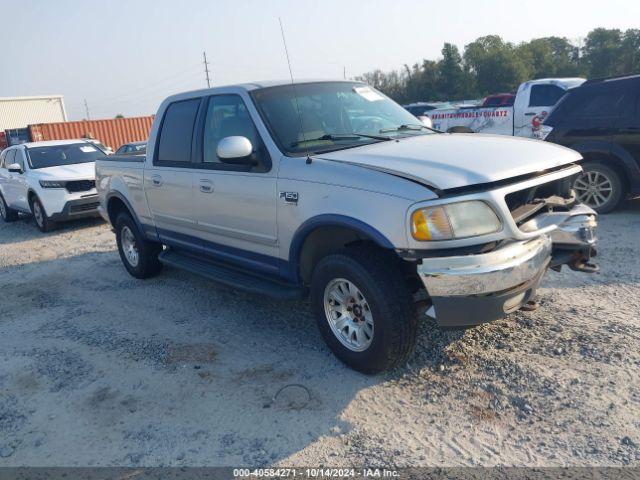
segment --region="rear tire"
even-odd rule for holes
[[[57,225],[55,221],[51,220],[47,215],[45,210],[39,198],[34,196],[32,198],[30,203],[32,215],[39,230],[44,233],[51,231],[55,229]]]
[[[583,172],[574,182],[573,186],[579,201],[587,205],[596,211],[601,214],[608,213],[612,211],[620,204],[624,197],[624,187],[619,174],[613,169],[599,162],[588,162],[583,165]]]
[[[158,274],[162,269],[162,263],[159,261],[158,256],[162,250],[162,244],[155,242],[151,242],[144,238],[130,214],[122,212],[118,215],[115,224],[117,246],[122,261],[129,274],[136,278],[143,279],[152,277]]]
[[[18,220],[19,216],[18,212],[8,207],[1,193],[0,196],[0,215],[4,221],[8,223]]]
[[[413,352],[418,330],[418,320],[412,296],[403,276],[398,259],[390,253],[374,248],[351,247],[323,258],[315,267],[311,281],[311,304],[320,331],[326,343],[340,360],[355,370],[368,374],[377,373],[405,363]]]

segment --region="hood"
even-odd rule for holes
[[[578,152],[543,141],[496,135],[464,134],[429,134],[380,143],[317,155],[318,158],[352,164],[388,173],[419,182],[439,190],[443,190],[494,182],[549,169],[578,161],[582,158]]]
[[[76,164],[58,166],[36,169],[31,172],[38,174],[41,179],[62,180],[72,180],[95,179],[95,162],[87,162]]]

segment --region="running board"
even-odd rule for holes
[[[218,262],[207,260],[170,249],[165,249],[158,257],[163,264],[185,270],[222,284],[248,292],[262,294],[281,300],[291,300],[304,298],[304,289],[296,285],[261,276],[250,274],[230,266],[224,265]]]

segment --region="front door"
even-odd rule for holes
[[[144,188],[149,208],[161,241],[168,245],[187,248],[193,250],[201,250],[196,237],[196,220],[193,207],[193,176],[192,149],[196,119],[201,101],[201,98],[174,102],[166,109],[158,137],[158,147],[156,152],[148,152],[152,156],[152,163],[144,172]]]
[[[26,179],[25,163],[25,158],[21,147],[6,151],[5,157],[4,168],[0,174],[3,185],[4,198],[8,206],[14,209],[29,212],[28,197],[28,185]],[[23,173],[9,172],[8,167],[13,164],[20,165]]]
[[[629,82],[626,91],[627,93],[624,102],[623,113],[616,118],[613,140],[612,153],[617,156],[623,158],[628,154],[633,158],[627,159],[632,166],[635,163],[636,168],[629,168],[630,174],[636,177],[629,179],[632,185],[640,185],[640,176],[637,172],[640,167],[640,81]],[[636,194],[637,190],[629,193]]]
[[[249,268],[273,274],[278,273],[276,222],[276,173],[271,167],[269,155],[243,100],[238,94],[210,96],[207,103],[201,144],[201,155],[199,168],[194,174],[193,197],[193,208],[198,230],[205,254]],[[221,139],[231,136],[247,137],[252,145],[251,165],[232,163],[217,156],[217,146]]]
[[[27,163],[24,148],[19,146],[16,150],[14,163],[18,164],[22,169],[22,174],[10,173],[13,177],[10,183],[12,202],[13,207],[19,210],[30,212],[30,207],[28,198],[29,188],[26,176],[27,174]]]

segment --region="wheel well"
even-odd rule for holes
[[[629,177],[621,161],[616,157],[612,155],[608,155],[601,153],[582,153],[584,160],[581,164],[590,163],[599,163],[612,169],[617,173],[621,181],[625,193],[628,191],[630,186],[629,181]]]
[[[336,226],[328,226],[314,229],[305,239],[300,251],[299,260],[299,272],[302,279],[305,284],[309,282],[315,266],[323,257],[353,245],[361,245],[366,243],[377,246],[374,242],[360,232],[348,227]]]
[[[32,202],[34,198],[37,198],[37,194],[32,190],[29,190],[28,195],[28,202],[30,207],[32,203]]]
[[[129,208],[127,206],[121,199],[117,197],[112,197],[108,202],[107,211],[111,225],[115,226],[115,222],[118,215],[122,212],[126,212],[130,214]]]

